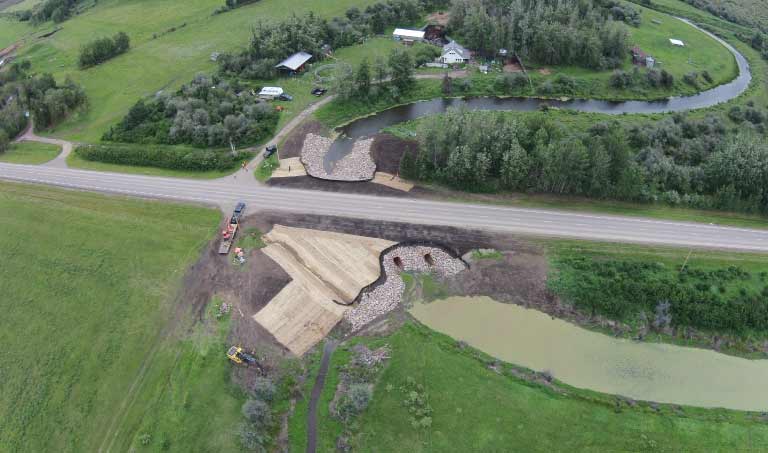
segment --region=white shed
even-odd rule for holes
[[[396,28],[393,33],[393,37],[395,40],[410,41],[420,41],[424,39],[425,33],[423,30],[414,30],[408,29]]]
[[[263,87],[258,95],[260,98],[267,99],[272,99],[276,98],[284,93],[284,90],[280,87]]]
[[[670,38],[669,40],[671,44],[675,46],[683,47],[685,46],[684,42],[678,39],[674,39]]]

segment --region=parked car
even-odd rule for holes
[[[278,99],[284,101],[292,101],[293,99],[294,98],[290,95],[285,93],[278,95]]]
[[[312,94],[319,97],[320,96],[324,95],[327,91],[327,89],[325,88],[320,87],[316,87],[312,89],[311,94]]]
[[[270,157],[278,151],[277,145],[272,145],[266,146],[264,154],[264,159],[268,159]]]
[[[246,205],[244,202],[238,202],[234,210],[234,215],[239,219],[245,211]]]

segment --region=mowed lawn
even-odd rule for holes
[[[0,451],[96,451],[148,353],[160,337],[161,330],[168,325],[181,278],[214,232],[219,218],[217,211],[195,207],[126,199],[26,185],[0,183],[0,345],[0,421]]]
[[[372,402],[359,421],[361,429],[356,438],[356,451],[395,452],[555,452],[588,451],[636,452],[645,451],[706,452],[762,451],[768,443],[768,427],[764,423],[749,421],[746,415],[730,411],[684,408],[684,415],[674,415],[670,407],[662,407],[660,414],[647,407],[628,408],[626,404],[620,412],[616,412],[612,398],[576,391],[570,393],[583,396],[563,396],[545,388],[494,372],[472,357],[472,352],[459,350],[452,339],[415,324],[407,324],[396,333],[377,342],[392,346],[391,360],[376,386]],[[432,427],[418,430],[411,425],[409,413],[403,402],[405,395],[399,390],[409,377],[424,386],[432,409]]]
[[[0,153],[0,162],[24,164],[41,164],[49,161],[55,158],[61,151],[60,146],[45,143],[33,142],[20,142],[11,144],[7,151]]]
[[[364,7],[375,0],[264,0],[226,13],[213,16],[212,11],[224,4],[224,0],[157,0],[150,2],[138,0],[104,0],[85,12],[63,23],[63,29],[45,40],[30,40],[19,56],[31,59],[34,70],[51,72],[60,79],[69,76],[85,87],[90,103],[88,111],[59,126],[54,134],[78,141],[95,142],[112,125],[119,121],[137,100],[161,90],[171,90],[188,81],[198,72],[213,72],[216,64],[210,60],[211,53],[236,50],[248,46],[252,25],[261,20],[275,20],[310,11],[325,17],[341,16],[351,6]],[[127,32],[131,40],[131,48],[127,53],[99,66],[83,71],[77,69],[76,62],[81,45],[97,37],[110,36],[121,30]],[[28,32],[28,26],[12,32],[0,32],[0,43],[11,42],[10,37]],[[6,21],[1,21],[0,28],[6,27]]]

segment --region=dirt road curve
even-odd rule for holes
[[[32,120],[30,120],[29,125],[23,133],[14,140],[14,142],[19,142],[26,141],[44,143],[60,146],[62,148],[62,152],[54,159],[42,165],[61,168],[67,168],[66,160],[72,151],[73,147],[73,143],[65,140],[38,136],[34,133],[34,124]]]

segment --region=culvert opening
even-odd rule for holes
[[[434,266],[434,260],[431,254],[429,253],[428,253],[424,255],[424,259],[426,263],[430,266]]]
[[[402,259],[398,256],[396,257],[394,257],[393,260],[394,264],[399,268],[402,269],[403,267]]]

